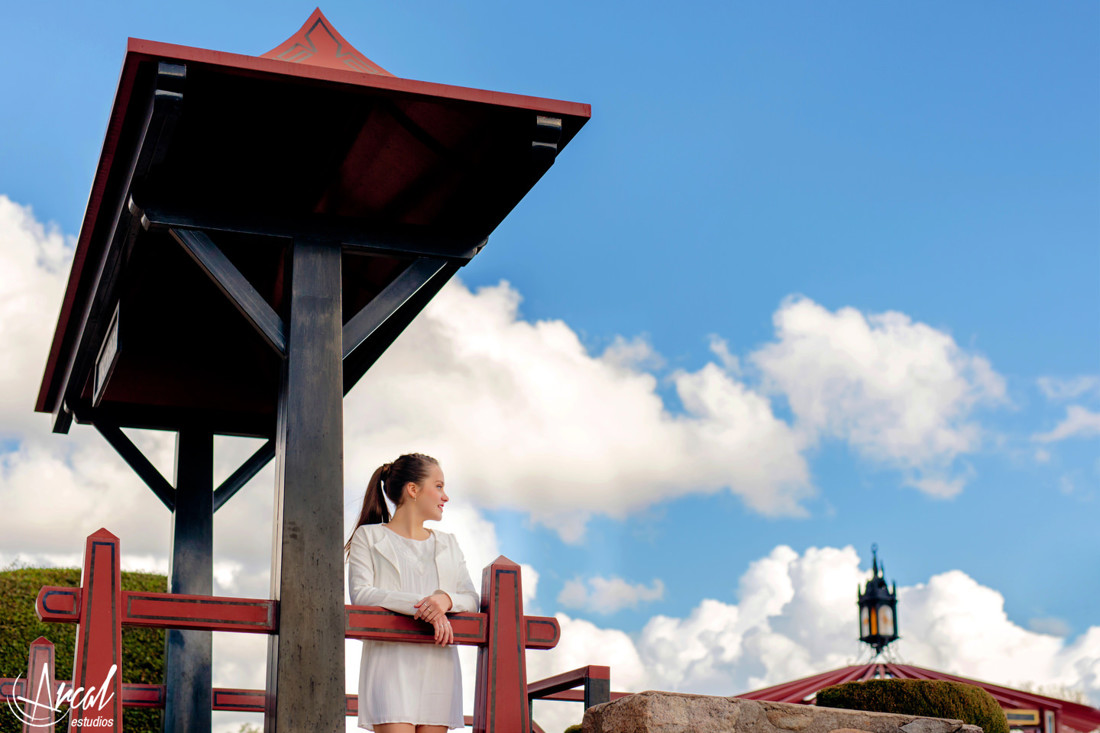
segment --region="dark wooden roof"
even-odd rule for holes
[[[118,425],[174,428],[191,420],[212,424],[218,432],[270,434],[280,360],[169,235],[168,227],[194,227],[210,232],[226,256],[278,313],[282,313],[288,237],[323,236],[344,243],[344,311],[346,320],[390,283],[419,254],[463,265],[548,168],[589,117],[589,105],[417,81],[393,76],[348,45],[317,11],[296,35],[261,58],[135,39],[130,40],[35,410],[62,415],[68,407],[80,421],[97,411]],[[117,306],[120,321],[117,365],[98,400],[94,398],[94,361]],[[55,417],[55,430],[67,430],[68,422]]]

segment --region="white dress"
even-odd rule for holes
[[[445,725],[449,728],[463,728],[461,673],[457,649],[454,645],[443,647],[433,644],[415,644],[398,642],[364,641],[360,672],[359,697],[359,726],[372,730],[375,724],[401,722],[422,725]],[[384,589],[400,592],[410,604],[436,592],[439,587],[438,571],[434,559],[437,539],[434,531],[427,540],[417,541],[392,533],[397,551],[401,587]],[[399,594],[391,594],[394,601]]]

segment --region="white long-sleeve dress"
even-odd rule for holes
[[[450,535],[433,531],[427,540],[419,541],[406,538],[380,525],[363,525],[353,535],[349,559],[349,591],[353,605],[372,605],[411,615],[416,612],[413,603],[440,590],[452,596],[452,612],[477,610],[477,597],[460,551]],[[396,722],[463,728],[461,671],[456,647],[396,642],[364,641],[359,678],[359,726],[371,730],[378,724]]]

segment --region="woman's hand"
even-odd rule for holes
[[[414,617],[425,621],[434,625],[438,618],[445,618],[445,614],[450,610],[453,604],[449,596],[446,593],[438,592],[422,599],[413,605],[416,609]]]
[[[435,630],[435,643],[441,646],[446,646],[452,644],[454,639],[453,630],[450,621],[445,614],[440,614],[432,624]]]

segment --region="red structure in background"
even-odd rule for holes
[[[816,693],[826,687],[849,682],[888,678],[955,681],[977,686],[989,692],[1005,711],[1012,728],[1039,733],[1067,733],[1071,731],[1087,733],[1100,727],[1100,710],[1085,705],[910,665],[889,663],[873,663],[865,665],[851,666],[738,695],[739,698],[801,704],[816,704]]]
[[[72,688],[96,689],[104,705],[74,706],[70,725],[109,731],[122,731],[122,707],[164,707],[165,695],[163,686],[122,684],[121,629],[126,626],[270,634],[278,633],[279,602],[274,600],[123,591],[120,584],[120,540],[104,528],[87,538],[81,588],[42,587],[35,606],[38,617],[45,622],[78,623]],[[525,649],[552,649],[560,640],[560,625],[555,618],[523,615],[520,566],[501,555],[483,571],[481,613],[451,614],[456,644],[479,646],[473,727],[486,733],[539,733],[530,716],[530,699],[577,700],[566,692],[582,684],[585,708],[610,699],[610,669],[599,666],[586,667],[528,685],[525,664]],[[424,622],[377,607],[345,606],[345,638],[433,644],[435,631]],[[10,700],[34,695],[44,673],[54,694],[59,683],[53,676],[53,645],[43,638],[32,644],[27,680],[0,679],[0,695]],[[265,690],[214,689],[212,709],[264,712]],[[357,697],[346,696],[346,715],[357,715]]]

